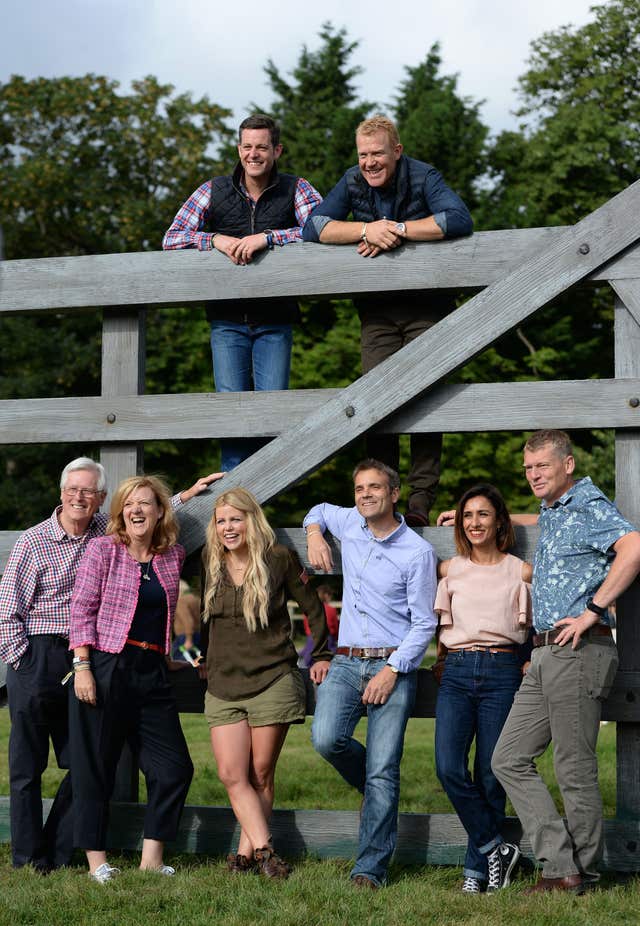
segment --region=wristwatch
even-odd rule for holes
[[[274,250],[273,233],[271,229],[265,229],[263,233],[265,235],[267,243],[267,248],[270,250]]]
[[[397,222],[396,225],[396,229],[399,233],[403,234],[406,233],[406,226],[405,222]]]
[[[591,611],[601,617],[606,616],[607,608],[599,605],[594,602],[593,597],[592,597],[587,600],[586,606],[586,610]]]
[[[388,663],[386,664],[395,675],[399,674],[399,669],[396,667]]]

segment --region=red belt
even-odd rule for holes
[[[163,655],[165,654],[165,648],[157,644],[151,643],[144,641],[139,641],[129,638],[126,639],[126,644],[138,647],[144,650],[151,650],[159,653]]]

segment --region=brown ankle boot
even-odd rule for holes
[[[239,873],[243,874],[254,871],[256,866],[254,860],[242,854],[235,854],[231,853],[227,857],[226,863],[227,871],[234,874]]]
[[[254,860],[259,872],[271,879],[285,879],[289,876],[291,869],[289,865],[274,852],[273,848],[269,846],[254,850]]]

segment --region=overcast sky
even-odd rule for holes
[[[392,101],[406,67],[420,64],[433,42],[440,41],[444,74],[459,73],[459,90],[476,101],[484,98],[483,117],[494,132],[517,125],[511,111],[517,106],[516,81],[525,69],[531,40],[563,25],[581,26],[591,19],[590,0],[406,0],[322,0],[313,4],[298,0],[226,2],[195,0],[6,0],[0,14],[0,81],[15,73],[31,78],[98,73],[120,81],[125,90],[132,79],[151,74],[183,91],[209,95],[211,100],[234,111],[233,122],[241,121],[252,101],[267,106],[270,98],[262,67],[270,56],[285,77],[297,62],[303,43],[312,51],[318,44],[317,34],[324,21],[346,28],[349,39],[360,43],[352,61],[363,69],[358,82],[361,96],[384,106]]]

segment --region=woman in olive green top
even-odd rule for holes
[[[289,868],[273,851],[268,823],[273,804],[275,766],[290,724],[305,721],[305,688],[297,666],[297,654],[291,638],[287,599],[292,596],[308,616],[314,640],[311,680],[321,684],[327,673],[331,656],[327,648],[327,628],[323,607],[295,553],[275,543],[275,536],[254,496],[245,489],[235,488],[218,496],[207,532],[207,544],[203,554],[206,577],[204,601],[203,650],[206,654],[208,688],[205,698],[205,711],[211,731],[211,741],[219,776],[226,789],[241,831],[237,853],[228,857],[228,869],[236,873],[257,869],[269,877],[282,878],[288,876]]]

